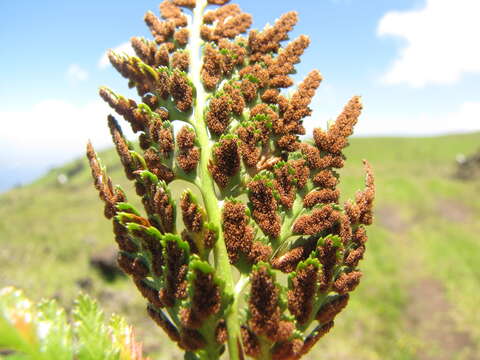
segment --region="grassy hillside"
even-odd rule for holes
[[[348,162],[342,173],[342,189],[344,199],[352,197],[357,189],[363,186],[362,158],[367,158],[375,170],[377,181],[376,221],[369,231],[368,251],[362,267],[365,275],[347,310],[337,318],[335,329],[317,346],[310,359],[338,360],[345,359],[420,359],[477,359],[480,352],[480,266],[480,179],[464,183],[454,178],[455,156],[459,153],[469,154],[480,148],[480,133],[467,135],[421,139],[391,138],[354,138],[347,152]],[[122,279],[106,283],[89,264],[90,257],[112,245],[111,224],[102,217],[102,206],[92,185],[86,161],[80,160],[55,170],[29,186],[0,195],[0,286],[13,285],[23,288],[30,298],[55,297],[68,307],[75,295],[81,288],[97,297],[109,311],[122,312],[138,329],[138,338],[146,342],[146,351],[159,359],[181,359],[180,353],[167,343],[163,334],[145,315],[143,301],[130,281]],[[113,179],[131,192],[113,151],[100,154]],[[58,180],[63,173],[69,181],[62,185]]]

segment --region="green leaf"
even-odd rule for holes
[[[194,353],[190,352],[185,352],[184,356],[184,360],[199,360],[199,358]]]
[[[155,184],[159,181],[157,176],[151,172],[147,170],[142,170],[144,171],[140,171],[139,174],[141,178],[143,181],[148,180],[152,183]]]
[[[251,74],[246,74],[244,77],[244,79],[246,79],[253,83],[258,83],[261,81],[258,78]]]
[[[119,212],[123,212],[130,213],[134,214],[138,216],[141,216],[141,214],[136,210],[134,206],[129,203],[121,202],[119,203],[117,203],[116,207]]]
[[[34,313],[33,304],[25,298],[22,292],[11,287],[0,290],[0,348],[3,348],[29,354],[35,359],[41,359],[39,352],[39,346],[34,323]]]
[[[15,357],[10,356],[9,359],[25,359],[46,360],[51,359],[68,360],[73,358],[72,336],[71,329],[67,324],[65,312],[57,305],[55,301],[44,301],[39,304],[35,304],[28,300],[20,290],[10,287],[0,290],[0,348],[16,351]]]
[[[41,343],[41,351],[50,359],[72,359],[73,355],[73,340],[71,327],[67,323],[67,318],[64,310],[60,308],[56,302],[52,300],[40,302],[37,307],[39,311],[37,316],[38,322],[38,332]]]
[[[109,324],[111,330],[112,342],[112,347],[119,350],[119,360],[143,360],[142,351],[142,346],[135,342],[134,336],[134,332],[132,327],[127,325],[124,319],[117,315],[112,315]]]
[[[53,300],[45,301],[35,304],[26,298],[20,290],[10,287],[0,290],[0,349],[14,351],[14,354],[7,356],[7,360],[115,360],[143,360],[142,349],[141,345],[135,342],[133,329],[127,325],[121,317],[114,315],[107,324],[103,313],[95,301],[85,295],[81,295],[77,298],[73,312],[74,326],[68,325],[65,311]]]
[[[76,300],[73,312],[74,326],[74,332],[79,341],[77,359],[82,360],[110,360],[119,359],[119,351],[112,348],[112,340],[109,335],[108,329],[105,324],[105,317],[103,312],[99,309],[98,304],[86,295],[81,294]]]

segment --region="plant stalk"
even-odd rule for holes
[[[232,360],[239,360],[239,346],[241,343],[240,328],[238,320],[238,315],[237,302],[233,301],[234,297],[234,282],[227,251],[221,226],[221,215],[219,205],[219,200],[215,194],[214,182],[208,170],[208,165],[211,155],[212,145],[208,136],[206,124],[204,118],[204,110],[206,106],[207,98],[207,94],[203,86],[201,79],[202,58],[200,54],[202,50],[202,41],[200,35],[200,28],[203,22],[203,16],[204,10],[207,5],[207,0],[198,0],[193,12],[193,22],[191,28],[191,44],[190,48],[191,62],[191,71],[192,81],[196,90],[196,102],[194,105],[194,124],[197,136],[201,149],[201,153],[199,166],[200,176],[200,188],[209,220],[219,226],[218,236],[214,248],[214,263],[217,276],[225,282],[225,292],[227,297],[231,299],[232,303],[228,307],[226,311],[225,318],[228,334],[228,344],[229,358]]]

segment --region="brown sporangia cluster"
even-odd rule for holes
[[[228,202],[224,204],[222,223],[225,236],[225,242],[231,263],[234,263],[238,261],[241,254],[248,256],[250,252],[254,238],[254,233],[252,227],[248,225],[249,218],[246,213],[246,206],[241,203]]]
[[[269,125],[271,125],[269,116],[272,114],[259,114],[256,116],[251,117],[249,122],[243,124],[236,129],[236,133],[241,141],[240,144],[241,154],[245,165],[249,171],[258,171],[270,168],[277,162],[281,160],[279,157],[267,157],[265,154],[261,159],[262,150],[269,141],[270,135]],[[256,108],[258,111],[258,107],[255,107],[252,111]]]
[[[197,233],[201,231],[203,226],[205,214],[204,216],[204,210],[200,208],[198,204],[194,201],[190,192],[185,192],[182,196],[180,200],[180,207],[182,211],[182,218],[185,225],[186,230],[190,232]]]
[[[253,270],[251,276],[251,286],[250,297],[248,305],[250,317],[247,323],[249,328],[258,336],[263,336],[273,342],[281,342],[289,339],[295,327],[293,323],[287,320],[281,320],[282,311],[279,302],[280,291],[276,284],[274,277],[266,267],[262,266],[258,266],[258,268]]]
[[[234,39],[239,35],[245,32],[252,25],[252,18],[250,14],[242,12],[239,6],[235,4],[229,4],[214,10],[208,11],[204,16],[203,20],[204,24],[201,28],[201,35],[202,39],[208,42],[213,42],[217,43],[223,39]]]
[[[178,69],[185,72],[188,71],[189,65],[189,55],[187,52],[179,51],[178,51],[173,54],[172,59],[172,67],[176,69]]]
[[[220,188],[225,188],[229,183],[231,178],[239,172],[240,168],[240,154],[237,139],[234,137],[226,137],[220,139],[218,143],[214,145],[213,154],[213,161],[209,162],[208,168],[213,178]]]
[[[273,267],[282,271],[286,273],[290,273],[294,271],[299,263],[304,260],[305,260],[310,256],[311,252],[315,250],[315,246],[314,242],[307,242],[295,247],[289,251],[284,254],[278,256],[274,258],[271,262]]]
[[[123,135],[122,131],[118,123],[112,115],[108,115],[108,124],[112,138],[114,144],[118,154],[121,162],[124,168],[126,176],[129,180],[135,179],[134,171],[138,169],[138,167],[135,163],[130,152],[130,148],[126,140]]]
[[[266,180],[260,179],[252,181],[248,184],[249,199],[252,207],[252,216],[258,225],[266,235],[275,238],[280,235],[280,217],[277,212],[278,204],[276,199],[275,199],[273,186]]]
[[[169,53],[167,47],[165,46],[158,48],[156,43],[143,38],[133,37],[131,39],[131,45],[134,50],[136,54],[144,63],[153,67],[165,66],[169,66],[170,62]]]
[[[118,188],[114,189],[110,178],[106,175],[106,171],[101,166],[91,143],[87,143],[87,155],[89,162],[95,187],[99,193],[100,199],[105,202],[104,215],[110,220],[117,212],[116,204],[126,201],[126,197],[123,191]]]
[[[227,128],[230,122],[231,110],[231,102],[228,96],[222,96],[214,98],[210,102],[209,111],[206,118],[208,127],[210,131],[214,134],[219,135],[223,133]]]
[[[208,3],[214,5],[224,5],[230,1],[231,0],[207,0]]]
[[[144,155],[144,159],[149,170],[161,180],[166,181],[164,182],[169,183],[175,179],[175,175],[172,169],[168,165],[164,163],[164,160],[158,150],[152,147],[145,151]]]
[[[197,270],[193,272],[194,279],[192,281],[192,287],[193,295],[190,307],[181,308],[180,315],[182,323],[187,329],[197,329],[201,327],[205,319],[206,319],[211,315],[219,312],[221,303],[221,296],[219,286],[214,281],[212,274],[206,274]]]
[[[190,245],[190,251],[195,254],[205,257],[209,250],[211,250],[216,240],[216,234],[210,223],[207,222],[207,216],[205,211],[196,198],[190,191],[185,191],[180,199],[180,206],[183,223],[185,227],[181,234],[182,239]]]
[[[322,306],[319,310],[316,315],[316,320],[321,324],[326,324],[330,322],[347,306],[349,299],[349,294],[348,293],[341,295],[336,295]]]
[[[349,219],[352,224],[356,224],[371,225],[373,220],[373,203],[375,195],[375,187],[373,173],[372,169],[368,162],[364,161],[365,169],[367,174],[366,179],[366,187],[364,191],[358,191],[355,197],[355,202],[348,202],[345,206],[345,211]]]
[[[154,37],[156,43],[160,45],[166,46],[169,52],[173,52],[176,46],[174,42],[178,36],[177,33],[184,33],[188,31],[185,27],[189,24],[186,16],[181,9],[180,6],[189,7],[194,7],[194,4],[190,1],[177,1],[165,0],[160,5],[160,10],[161,16],[165,21],[161,21],[153,12],[147,12],[144,19],[151,32]],[[184,41],[182,45],[186,45],[187,41]]]
[[[191,109],[193,102],[193,89],[189,83],[187,78],[184,73],[183,73],[178,70],[174,70],[170,80],[171,83],[170,90],[171,95],[178,109],[185,112]]]
[[[288,39],[288,34],[296,24],[298,20],[298,14],[295,12],[290,12],[281,16],[271,27],[267,27],[264,31],[260,32],[254,30],[250,31],[248,41],[252,59],[254,62],[263,60],[264,56],[269,56],[269,54],[278,52],[281,46],[281,41]]]
[[[338,223],[340,215],[338,211],[334,209],[332,205],[326,205],[318,209],[314,209],[309,215],[304,215],[298,218],[293,227],[293,233],[298,234],[315,235],[330,230]]]
[[[280,202],[285,209],[291,209],[293,205],[295,198],[298,189],[304,188],[308,180],[310,172],[309,168],[306,166],[306,162],[303,158],[298,160],[291,160],[287,162],[281,162],[276,164],[273,172],[275,176],[275,187],[280,197]]]
[[[299,269],[292,279],[291,289],[288,293],[288,307],[292,315],[296,317],[297,321],[302,325],[306,323],[312,311],[315,294],[318,291],[317,286],[320,274],[318,267],[314,264],[308,264],[305,268]]]
[[[249,262],[267,261],[271,254],[272,250],[270,246],[263,244],[259,241],[254,241],[255,234],[252,227],[248,224],[249,218],[246,212],[246,207],[243,203],[229,202],[225,202],[223,210],[222,224],[225,236],[225,242],[230,260],[232,264],[237,262],[242,254]]]
[[[134,132],[138,132],[144,130],[146,125],[147,120],[145,115],[139,110],[135,101],[130,99],[128,100],[121,96],[118,96],[108,89],[104,87],[100,87],[99,94],[106,103],[120,115],[124,117],[125,120],[129,122]]]
[[[187,126],[183,126],[178,133],[176,139],[179,150],[177,157],[177,161],[179,166],[184,172],[189,173],[195,170],[200,158],[200,149],[197,147],[195,142],[196,136],[193,129]]]
[[[335,318],[346,306],[353,290],[359,285],[362,273],[358,267],[366,251],[366,227],[372,223],[375,188],[372,169],[365,160],[366,186],[350,201],[340,204],[339,173],[346,159],[343,153],[362,110],[361,98],[355,95],[328,129],[313,129],[313,139],[308,139],[304,123],[312,115],[311,104],[323,78],[318,70],[311,71],[292,91],[285,91],[294,85],[295,66],[310,44],[309,36],[301,35],[290,41],[289,36],[298,19],[297,12],[289,12],[262,30],[250,30],[253,18],[228,0],[162,0],[159,13],[147,12],[144,19],[154,39],[131,37],[131,44],[136,56],[109,51],[108,56],[112,65],[138,93],[139,100],[129,99],[105,87],[100,87],[99,94],[110,107],[127,121],[138,138],[138,144],[126,139],[116,118],[110,114],[108,124],[112,139],[124,170],[144,208],[143,214],[127,202],[125,192],[111,183],[90,142],[87,151],[95,187],[105,205],[104,215],[113,222],[114,237],[119,247],[118,264],[129,275],[147,302],[148,314],[178,346],[193,355],[217,359],[225,352],[225,343],[238,345],[238,360],[245,357],[280,360],[299,360],[333,327]],[[230,263],[240,275],[234,291],[227,286],[224,272]],[[247,290],[247,300],[232,328],[232,314]]]
[[[320,129],[314,129],[314,138],[318,151],[325,154],[321,160],[315,150],[310,146],[303,146],[302,151],[306,156],[311,158],[311,163],[315,168],[320,170],[313,180],[314,183],[317,188],[305,197],[304,202],[306,207],[311,208],[317,204],[328,203],[337,203],[341,194],[336,187],[338,180],[338,174],[333,170],[344,167],[344,159],[342,151],[348,144],[348,138],[353,132],[353,128],[356,123],[361,111],[362,107],[359,97],[353,97],[346,106],[333,125],[326,132]]]
[[[137,194],[139,191],[139,184],[143,190],[142,197],[142,202],[146,211],[149,215],[149,221],[163,233],[170,233],[174,231],[175,225],[175,205],[172,197],[168,189],[164,184],[155,182],[153,178],[146,178],[141,182],[137,182],[136,185]]]
[[[296,135],[305,135],[305,130],[302,124],[302,119],[310,115],[311,115],[311,110],[308,106],[321,82],[322,78],[318,71],[312,71],[303,82],[299,85],[297,90],[293,95],[286,108],[282,113],[281,120],[276,128],[276,132],[281,135],[280,139],[277,141],[280,148],[290,151],[294,151],[298,149],[299,145]]]

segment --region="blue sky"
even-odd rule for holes
[[[480,130],[480,26],[475,16],[480,12],[480,0],[316,0],[276,1],[239,0],[240,7],[254,16],[254,28],[262,28],[286,11],[297,10],[301,19],[292,35],[308,34],[313,41],[298,68],[298,80],[313,68],[319,69],[325,78],[312,105],[315,114],[307,122],[307,128],[325,125],[327,121],[334,118],[352,95],[362,94],[365,110],[357,127],[356,135],[425,135]],[[107,109],[97,97],[98,86],[105,85],[128,95],[124,80],[108,65],[102,65],[101,59],[107,49],[122,46],[133,36],[151,37],[142,19],[146,10],[158,11],[158,1],[62,1],[58,0],[28,1],[0,1],[0,40],[2,44],[0,94],[0,167],[0,191],[15,184],[27,182],[53,166],[82,155],[85,143],[89,137],[99,149],[109,144],[109,135],[104,121]]]

